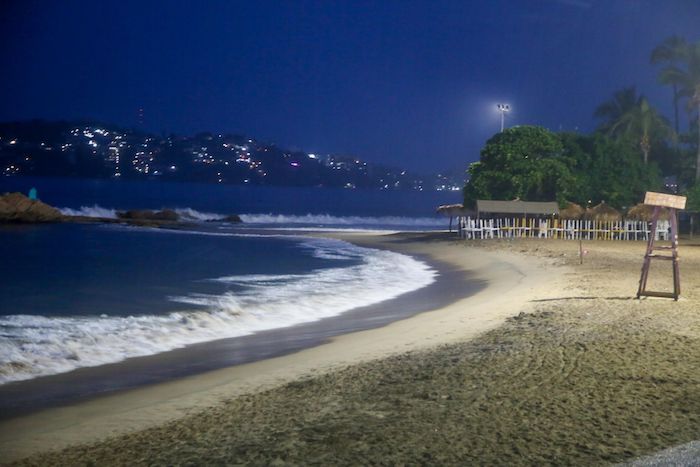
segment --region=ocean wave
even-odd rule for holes
[[[321,229],[328,228],[332,230],[340,229],[344,230],[389,229],[402,228],[406,229],[435,228],[443,228],[445,223],[444,219],[437,217],[372,216],[339,216],[327,214],[305,214],[299,215],[264,213],[249,213],[239,215],[245,225],[250,225],[273,228]],[[110,218],[117,218],[117,209],[107,208],[97,205],[74,208],[59,208],[62,214],[70,216],[80,216]],[[201,211],[188,207],[173,209],[183,220],[193,222],[204,222],[221,221],[228,216],[224,214]]]
[[[183,220],[196,221],[203,222],[216,221],[223,220],[226,216],[221,214],[198,211],[194,209],[187,207],[189,208],[176,208],[175,211]]]
[[[71,208],[59,208],[59,210],[63,215],[70,216],[78,216],[93,217],[106,218],[117,219],[117,211],[114,209],[106,208],[96,205],[92,206],[83,206],[77,209]]]
[[[269,213],[267,214],[241,214],[240,216],[242,221],[247,224],[266,224],[287,225],[292,226],[296,225],[341,226],[369,226],[373,227],[396,226],[431,227],[443,226],[444,219],[433,217],[420,217],[420,218],[396,216],[381,216],[377,217],[361,216],[337,216],[325,214],[286,215]]]
[[[261,284],[272,283],[291,280],[301,276],[299,275],[288,274],[286,275],[278,275],[256,274],[254,275],[240,275],[228,276],[212,279],[209,281],[215,282],[237,284],[253,284],[257,283]]]
[[[82,206],[79,208],[58,208],[63,215],[72,216],[82,216],[91,217],[110,218],[117,219],[117,209],[107,208],[97,205],[91,206]],[[184,208],[175,208],[174,211],[179,215],[182,220],[199,222],[216,221],[223,220],[226,216],[222,214],[199,211],[188,207]]]
[[[121,317],[104,315],[89,317],[51,317],[24,315],[0,317],[0,383],[65,372],[77,368],[117,362],[128,358],[155,354],[196,343],[251,334],[263,330],[294,325],[340,314],[354,308],[374,304],[428,285],[434,281],[437,273],[426,264],[407,256],[393,252],[358,247],[342,241],[326,239],[308,239],[299,244],[314,256],[335,260],[355,259],[353,266],[324,269],[305,274],[232,276],[217,277],[209,280],[238,283],[240,291],[218,295],[192,294],[171,297],[171,301],[192,305],[192,311],[165,314]]]

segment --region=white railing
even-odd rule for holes
[[[587,220],[532,219],[518,218],[474,219],[470,217],[460,217],[458,221],[459,233],[462,238],[469,239],[510,238],[546,238],[595,240],[593,239],[614,240],[649,240],[651,224],[644,221],[634,221],[626,220],[614,222],[602,222]],[[655,234],[655,240],[669,240],[669,220],[659,220]]]

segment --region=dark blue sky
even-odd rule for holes
[[[0,7],[0,120],[92,118],[127,126],[136,125],[138,107],[144,107],[146,130],[189,133],[205,130],[239,133],[309,152],[345,154],[423,171],[465,168],[500,125],[495,103],[507,102],[514,108],[506,124],[538,124],[554,129],[593,129],[592,110],[620,87],[634,84],[670,117],[670,90],[656,84],[656,70],[647,63],[651,49],[669,35],[678,34],[694,41],[700,39],[700,0],[659,0],[319,1],[51,1],[1,1]]]

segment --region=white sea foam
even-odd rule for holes
[[[190,208],[176,208],[175,211],[179,215],[181,219],[185,220],[205,222],[208,221],[218,221],[223,219],[227,216],[221,214],[205,212],[198,211],[194,209]]]
[[[199,342],[245,335],[267,329],[289,326],[337,315],[354,308],[380,302],[428,285],[435,280],[436,272],[425,264],[410,257],[393,252],[361,248],[338,240],[308,239],[300,244],[314,256],[330,259],[354,260],[355,266],[330,268],[299,275],[259,275],[218,277],[210,280],[239,284],[241,291],[219,295],[191,294],[170,298],[174,301],[193,305],[192,311],[155,315],[121,317],[104,315],[89,317],[51,317],[24,315],[0,317],[0,383],[65,372],[79,367],[94,366],[120,361],[128,358],[159,353]]]
[[[82,216],[108,218],[117,218],[117,210],[97,205],[91,206],[82,206],[79,208],[58,208],[61,213],[68,216]],[[198,211],[188,207],[186,208],[178,208],[174,209],[181,219],[191,221],[197,221],[201,222],[208,221],[215,221],[224,219],[226,216],[222,214]]]
[[[301,215],[248,213],[240,215],[243,226],[250,225],[268,228],[292,228],[298,230],[348,230],[387,229],[400,230],[444,228],[444,218],[434,217],[377,216],[338,216],[327,214],[307,214]],[[117,210],[94,205],[77,208],[60,208],[61,213],[65,215],[110,218],[117,218]],[[174,209],[182,220],[197,222],[222,221],[226,214],[199,211],[189,207]]]
[[[89,217],[112,218],[117,218],[116,209],[105,208],[97,205],[91,206],[83,206],[77,209],[69,208],[59,208],[59,210],[63,215],[70,216],[84,216]]]
[[[423,227],[432,228],[444,226],[444,219],[435,217],[418,217],[420,218],[397,216],[381,216],[377,217],[361,216],[337,216],[326,214],[289,215],[273,214],[241,214],[240,216],[243,222],[249,224],[267,224],[292,226],[305,225],[330,226],[349,226],[386,227],[384,226]]]
[[[240,275],[228,276],[212,279],[210,280],[213,282],[240,284],[261,283],[261,284],[272,283],[288,280],[292,280],[304,276],[298,275],[273,275],[257,274],[255,275]]]

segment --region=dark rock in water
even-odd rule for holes
[[[223,222],[236,223],[240,223],[243,221],[242,220],[239,215],[228,215],[222,219]]]
[[[0,197],[0,222],[34,223],[45,222],[58,222],[62,221],[64,217],[59,210],[38,200],[32,200],[23,194],[18,192],[13,193],[6,193]]]
[[[160,211],[146,210],[131,210],[117,213],[117,219],[82,216],[65,216],[57,209],[38,200],[33,200],[21,193],[6,193],[0,197],[0,223],[76,222],[81,223],[125,223],[130,225],[148,227],[162,227],[173,228],[184,224],[178,213],[171,209],[164,209]],[[226,222],[237,223],[242,222],[238,215],[230,215],[222,220]]]
[[[169,221],[176,222],[180,220],[179,215],[173,210],[169,209],[165,209],[161,211],[141,210],[131,210],[124,212],[118,212],[117,215],[120,219],[126,220],[147,221]]]

